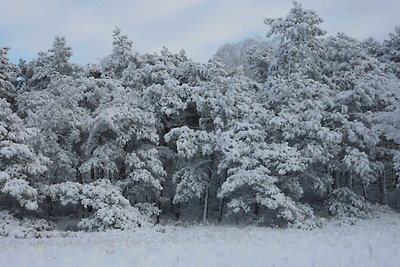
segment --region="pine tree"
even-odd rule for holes
[[[72,76],[76,77],[80,75],[81,69],[76,65],[69,62],[72,55],[72,48],[66,45],[65,37],[57,37],[54,39],[53,46],[46,52],[39,52],[38,57],[24,66],[21,77],[22,80],[25,85],[22,90],[24,91],[43,90],[49,85],[53,77],[66,76]]]
[[[133,42],[129,40],[127,35],[122,35],[121,31],[118,27],[113,30],[113,44],[112,53],[108,56],[104,58],[100,65],[102,74],[105,77],[115,78],[118,79],[122,77],[122,73],[131,65],[129,64],[135,63],[135,56],[132,50]]]
[[[14,101],[16,90],[12,82],[12,78],[10,77],[10,73],[15,70],[16,67],[14,66],[9,62],[8,55],[9,48],[4,47],[0,47],[0,98],[8,99],[6,100],[9,102]]]
[[[10,106],[5,99],[0,99],[0,189],[2,194],[6,194],[15,198],[21,206],[29,210],[34,210],[38,208],[38,203],[41,199],[37,188],[41,182],[40,177],[47,169],[46,165],[50,162],[40,154],[35,153],[28,143],[37,133],[34,129],[26,128],[22,121],[10,108]]]
[[[388,66],[396,75],[399,79],[400,77],[400,26],[398,26],[394,29],[394,33],[390,33],[389,35],[389,39],[384,41],[382,45],[383,55],[382,54],[383,59],[389,63]]]
[[[319,26],[323,21],[314,11],[303,9],[301,4],[297,2],[293,2],[294,6],[290,10],[287,16],[283,18],[272,19],[268,18],[264,21],[266,25],[271,26],[267,36],[279,35],[281,39],[279,47],[275,55],[275,59],[271,64],[269,73],[273,75],[278,75],[286,77],[293,73],[300,71],[309,78],[317,80],[321,80],[320,74],[321,64],[321,59],[324,53],[324,48],[318,37],[324,36],[325,32]]]

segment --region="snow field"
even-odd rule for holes
[[[136,231],[112,231],[96,233],[77,233],[77,237],[32,239],[0,238],[0,266],[24,267],[71,266],[99,267],[136,266],[140,267],[163,266],[185,267],[192,266],[236,267],[267,266],[300,266],[341,267],[352,266],[375,267],[398,267],[400,260],[400,216],[396,214],[382,214],[371,219],[357,221],[355,225],[341,224],[336,221],[328,222],[326,226],[312,231],[293,229],[276,229],[257,227],[211,226],[174,227],[168,226],[161,228],[143,228]]]

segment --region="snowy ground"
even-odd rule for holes
[[[400,214],[382,214],[378,217],[358,222],[354,225],[346,224],[339,226],[337,222],[329,222],[324,228],[311,231],[290,229],[274,229],[255,227],[221,227],[217,226],[193,227],[164,227],[165,232],[153,229],[141,229],[135,232],[112,231],[104,233],[79,233],[76,237],[31,239],[0,238],[0,266],[9,267],[15,267],[24,266],[35,267],[55,266],[59,267],[68,266],[102,267],[133,266],[143,267],[152,266],[180,266],[184,267],[201,266],[213,267],[260,266],[324,266],[395,267],[400,266]]]

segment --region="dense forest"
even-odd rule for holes
[[[248,39],[238,43],[221,46],[207,64],[194,62],[182,52],[175,54],[165,48],[160,53],[144,54],[134,50],[133,42],[117,28],[113,34],[112,52],[98,63],[83,66],[69,62],[73,52],[63,37],[56,37],[53,46],[29,62],[21,60],[17,66],[8,60],[8,48],[0,48],[0,210],[19,218],[33,217],[55,222],[76,219],[76,228],[91,231],[114,228],[129,229],[149,224],[182,222],[241,223],[283,227],[318,227],[321,218],[338,217],[365,217],[378,205],[387,205],[400,211],[400,30],[399,26],[383,43],[370,39],[360,41],[341,33],[329,37],[320,26],[322,20],[315,12],[295,3],[284,18],[265,18],[268,39]]]

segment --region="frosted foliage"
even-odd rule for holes
[[[299,143],[299,139],[304,140],[302,147],[307,147],[306,152],[311,157],[309,161],[316,161],[317,159],[313,153],[320,153],[319,160],[327,162],[332,156],[333,150],[342,142],[342,135],[336,127],[332,127],[327,123],[331,114],[330,107],[333,105],[332,100],[332,92],[327,86],[309,79],[304,79],[297,74],[292,74],[288,80],[271,78],[267,86],[266,96],[271,109],[274,110],[276,115],[271,117],[266,123],[273,134],[286,141],[295,140]]]
[[[273,177],[266,175],[266,170],[261,167],[257,169],[247,171],[241,170],[229,177],[225,183],[221,186],[220,196],[228,195],[236,190],[246,188],[250,188],[255,196],[255,200],[249,202],[248,196],[241,196],[234,198],[228,203],[228,207],[234,212],[244,211],[245,212],[250,212],[252,204],[255,202],[271,210],[278,210],[278,217],[282,218],[285,222],[294,223],[299,223],[308,219],[314,218],[312,209],[306,205],[297,203],[291,198],[283,193],[276,184],[277,180]]]
[[[258,94],[259,85],[242,76],[238,75],[239,76],[230,77],[218,76],[216,77],[212,76],[212,80],[206,83],[200,88],[197,89],[191,97],[196,106],[198,111],[201,116],[199,120],[200,128],[209,132],[214,132],[223,131],[228,128],[230,123],[247,116],[258,108],[260,113],[264,111],[257,102],[255,104],[253,97]],[[221,71],[220,70],[219,62],[211,62],[209,67],[217,69],[215,72]]]
[[[260,80],[265,79],[270,64],[273,58],[273,45],[261,39],[247,39],[235,44],[227,44],[219,47],[213,58],[218,58],[224,64],[227,71],[231,71],[234,70],[238,72],[243,72],[246,76],[256,80]]]
[[[369,175],[372,171],[369,160],[367,154],[356,149],[352,149],[344,158],[344,162],[347,168],[356,174],[360,176],[364,176]]]
[[[277,144],[267,144],[263,142],[265,132],[258,129],[257,125],[245,123],[236,124],[236,128],[229,136],[228,147],[224,153],[224,157],[219,166],[220,170],[227,169],[228,179],[222,184],[219,197],[231,197],[228,207],[234,212],[242,211],[249,212],[253,204],[257,203],[271,210],[278,210],[278,215],[286,221],[290,222],[301,221],[312,215],[312,211],[301,204],[294,201],[289,194],[287,196],[279,186],[279,183],[285,176],[305,170],[306,165],[299,152],[296,148],[290,147],[287,143]],[[301,188],[291,188],[293,191],[293,196],[297,194],[301,194]],[[252,191],[252,193],[241,196],[240,192]],[[228,137],[225,134],[224,141],[226,142]]]
[[[0,211],[0,237],[8,237],[21,239],[26,238],[35,238],[48,237],[46,238],[57,236],[54,230],[55,228],[54,224],[43,219],[31,218],[23,218],[22,220],[15,217],[8,211]],[[62,234],[65,236],[69,235],[65,233],[61,233]]]
[[[85,98],[85,94],[89,86],[94,85],[87,79],[75,79],[65,76],[58,76],[52,78],[46,88],[39,91],[32,91],[26,92],[18,96],[18,100],[20,112],[27,114],[25,121],[28,126],[34,126],[40,129],[40,134],[32,142],[35,148],[42,152],[53,161],[45,175],[46,175],[47,181],[58,182],[66,180],[76,176],[78,161],[76,157],[77,147],[82,140],[82,133],[89,116],[88,111],[82,104]]]
[[[90,158],[80,166],[80,171],[83,173],[88,174],[95,168],[102,170],[104,173],[108,174],[117,172],[117,166],[115,162],[118,159],[122,152],[118,146],[114,142],[110,142],[103,145],[100,145],[93,150]]]
[[[152,142],[157,142],[158,138],[155,127],[155,121],[154,114],[151,109],[138,102],[138,97],[136,94],[128,92],[127,90],[120,88],[115,94],[116,94],[114,101],[110,104],[104,107],[96,116],[93,120],[91,125],[94,129],[92,131],[88,142],[94,142],[95,138],[108,131],[113,132],[116,136],[116,140],[118,143],[125,144],[134,137],[139,140],[146,139]],[[130,98],[126,98],[128,94]]]
[[[272,19],[268,18],[263,21],[271,28],[266,36],[278,35],[282,38],[280,46],[277,51],[275,60],[271,63],[269,74],[286,76],[299,71],[310,77],[315,77],[320,64],[320,58],[323,51],[323,47],[317,38],[326,32],[317,26],[324,21],[314,12],[315,11],[303,9],[300,3],[294,2],[294,6],[289,12],[287,16],[283,18]]]
[[[86,151],[89,157],[81,166],[81,171],[87,174],[94,168],[97,168],[107,175],[113,176],[120,170],[117,163],[121,161],[130,164],[130,157],[138,156],[135,153],[129,154],[126,148],[131,144],[157,144],[159,137],[157,131],[157,122],[153,110],[144,103],[139,101],[139,97],[135,92],[117,86],[115,89],[113,100],[109,103],[100,106],[95,113],[93,118],[89,120],[90,133],[85,145]],[[139,153],[142,158],[151,159],[147,166],[154,165],[156,175],[162,173],[156,165],[161,163],[156,162],[156,152],[152,149],[146,156],[144,151]]]
[[[36,189],[29,185],[29,184],[26,180],[13,178],[15,179],[8,180],[5,182],[2,188],[1,192],[4,193],[8,194],[16,198],[19,203],[24,207],[29,210],[35,210],[39,207],[37,202],[39,197],[38,192]]]
[[[72,48],[66,45],[66,42],[65,37],[56,37],[53,44],[53,47],[49,50],[50,54],[50,59],[53,66],[52,65],[53,69],[61,74],[71,74],[72,70],[72,68],[70,64],[69,65],[69,60],[72,55]]]
[[[272,144],[267,146],[262,150],[257,150],[254,155],[261,160],[265,166],[273,166],[276,170],[279,175],[284,175],[291,172],[298,172],[303,171],[306,167],[304,161],[301,157],[300,153],[295,147],[291,147],[286,143],[281,144]]]
[[[53,43],[53,47],[46,52],[41,52],[38,54],[38,58],[33,60],[26,65],[23,70],[23,77],[26,85],[25,89],[29,88],[28,91],[45,89],[50,82],[54,77],[67,75],[68,76],[73,76],[77,74],[79,68],[71,63],[70,64],[69,60],[72,55],[72,48],[66,45],[65,37],[56,37]]]
[[[388,64],[388,67],[391,68],[398,78],[400,78],[400,26],[396,26],[398,27],[395,27],[394,32],[389,34],[389,39],[384,41],[382,47],[383,53],[384,51],[383,57],[384,59],[393,64]]]
[[[389,140],[393,140],[395,143],[400,144],[400,84],[397,79],[392,79],[389,88],[388,86],[389,92],[392,96],[391,98],[391,102],[389,106],[386,110],[375,115],[375,119],[374,121],[376,124],[374,129],[378,134],[382,134]]]
[[[160,215],[161,211],[156,205],[156,203],[138,203],[133,206],[138,209],[140,213],[144,215],[145,217],[154,219],[155,217]]]
[[[128,39],[128,36],[121,34],[121,30],[117,27],[113,32],[113,46],[112,53],[101,62],[102,71],[104,76],[111,77],[120,78],[124,70],[128,68],[129,64],[133,59],[134,57],[132,49],[133,42]]]
[[[377,60],[369,56],[366,52],[361,42],[342,33],[340,33],[333,37],[330,37],[324,40],[327,48],[326,54],[327,58],[332,64],[325,66],[326,69],[329,73],[329,79],[333,82],[332,86],[339,90],[350,90],[358,83],[358,79],[362,78],[365,74],[372,71],[374,72],[377,66]]]
[[[24,208],[32,210],[37,209],[39,197],[35,187],[40,181],[38,176],[47,170],[46,165],[49,161],[45,157],[36,154],[28,144],[29,140],[34,137],[36,131],[25,127],[21,119],[15,114],[11,110],[8,103],[4,99],[0,99],[0,189],[2,193],[12,195]]]
[[[400,62],[400,27],[398,26],[397,26],[394,31],[394,33],[392,33],[388,36],[391,38],[388,40],[386,45],[393,49],[389,52],[391,53],[388,55],[392,57],[392,61],[396,62]]]
[[[356,121],[352,122],[345,122],[343,129],[344,131],[345,136],[349,143],[362,148],[365,149],[371,148],[379,142],[379,139],[377,135],[372,129],[368,127],[364,124],[361,122]]]
[[[165,135],[165,141],[169,142],[176,138],[176,143],[178,155],[187,158],[192,158],[198,153],[205,155],[210,155],[213,151],[213,142],[214,138],[213,134],[205,131],[195,131],[186,126],[180,128],[176,128],[172,129],[169,133]]]
[[[195,168],[187,167],[180,170],[173,175],[173,181],[177,184],[176,191],[173,202],[176,203],[186,201],[191,198],[194,197],[200,198],[204,191],[206,187],[207,181],[207,175],[203,172]]]
[[[173,80],[180,79],[193,78],[187,75],[183,77],[180,74],[185,71],[185,67],[193,66],[183,53],[177,54],[171,54],[165,47],[160,54],[153,54],[135,55],[135,59],[131,61],[127,69],[123,72],[122,79],[123,85],[132,88],[137,91],[156,91],[161,90],[165,84],[167,89],[168,88],[172,89],[176,82]],[[197,63],[193,63],[194,67],[197,69]],[[182,88],[186,88],[186,85],[182,84]],[[156,97],[152,101],[159,101]],[[168,90],[162,93],[168,94]],[[194,81],[198,80],[193,77]],[[155,88],[151,87],[155,86]]]
[[[113,205],[125,206],[129,206],[129,201],[126,200],[121,194],[118,188],[113,185],[107,180],[100,180],[87,184],[83,184],[81,193],[82,197],[82,203],[85,207],[89,206],[95,208],[93,209],[98,209]]]
[[[150,148],[149,149],[145,149],[136,151],[129,154],[126,161],[129,167],[137,169],[146,168],[153,173],[159,176],[163,176],[166,175],[166,174],[163,168],[162,163],[159,158],[159,154],[156,148]]]
[[[287,39],[296,40],[300,42],[318,36],[325,34],[325,32],[316,26],[324,21],[312,10],[307,10],[303,9],[301,4],[297,2],[294,2],[294,7],[291,8],[288,14],[285,18],[271,19],[265,19],[265,23],[271,26],[270,32],[267,34],[270,35],[280,33]]]
[[[100,231],[108,229],[130,229],[142,226],[148,224],[148,219],[136,208],[131,206],[128,200],[123,197],[118,187],[112,184],[107,180],[99,180],[94,182],[86,184],[82,184],[69,182],[51,185],[46,188],[45,193],[54,200],[59,200],[61,204],[66,205],[69,203],[75,204],[80,203],[85,208],[90,207],[94,209],[94,213],[87,218],[82,219],[78,226],[82,229],[90,231],[96,230]]]
[[[153,177],[151,173],[149,171],[141,169],[137,170],[133,170],[128,177],[133,183],[143,185],[145,184],[157,190],[161,190],[162,188],[160,181]]]
[[[82,195],[81,200],[82,205],[86,207],[88,206],[92,207],[96,210],[95,213],[88,218],[81,221],[79,225],[82,229],[91,230],[101,230],[113,228],[118,229],[130,229],[142,226],[142,225],[146,224],[146,219],[136,208],[132,207],[127,199],[123,197],[118,188],[110,183],[106,180],[101,180],[92,183],[83,185],[81,195]]]
[[[212,156],[215,151],[215,137],[213,133],[201,130],[193,130],[186,126],[172,129],[169,133],[165,135],[165,141],[170,142],[175,141],[178,156],[193,161],[186,166],[175,172],[172,178],[176,186],[176,192],[174,198],[174,203],[182,202],[194,197],[200,198],[205,191],[210,178],[207,173],[211,171],[206,169],[208,168],[212,161],[209,157]]]
[[[127,230],[132,229],[143,226],[149,224],[147,221],[142,218],[143,216],[136,208],[132,207],[127,207],[123,208],[118,206],[113,205],[106,208],[101,208],[96,211],[93,215],[86,219],[82,219],[78,226],[83,230],[92,231],[103,231],[109,229],[116,229]]]
[[[0,48],[0,98],[12,98],[16,90],[16,89],[11,82],[10,72],[12,72],[13,71],[15,67],[9,62],[8,56],[8,52],[9,48],[1,47]]]
[[[80,202],[81,198],[82,184],[67,181],[62,183],[50,185],[51,186],[46,186],[43,190],[47,196],[54,200],[59,200],[62,205],[73,204],[77,204]]]
[[[331,215],[338,217],[364,217],[371,213],[372,207],[370,203],[366,202],[363,198],[352,191],[348,188],[340,188],[333,191],[332,196],[327,202],[326,205]]]
[[[138,150],[127,155],[126,162],[130,172],[126,181],[122,181],[120,185],[132,183],[136,185],[136,187],[142,187],[147,186],[158,192],[162,190],[162,186],[161,183],[166,173],[162,164],[160,160],[158,151],[154,148],[150,148],[148,149]]]
[[[156,84],[148,87],[144,90],[144,94],[148,100],[156,104],[156,106],[162,114],[169,116],[178,114],[187,107],[187,103],[185,101],[190,93],[190,88],[185,85],[179,85],[179,81],[175,79],[169,79],[165,80],[163,85]]]

